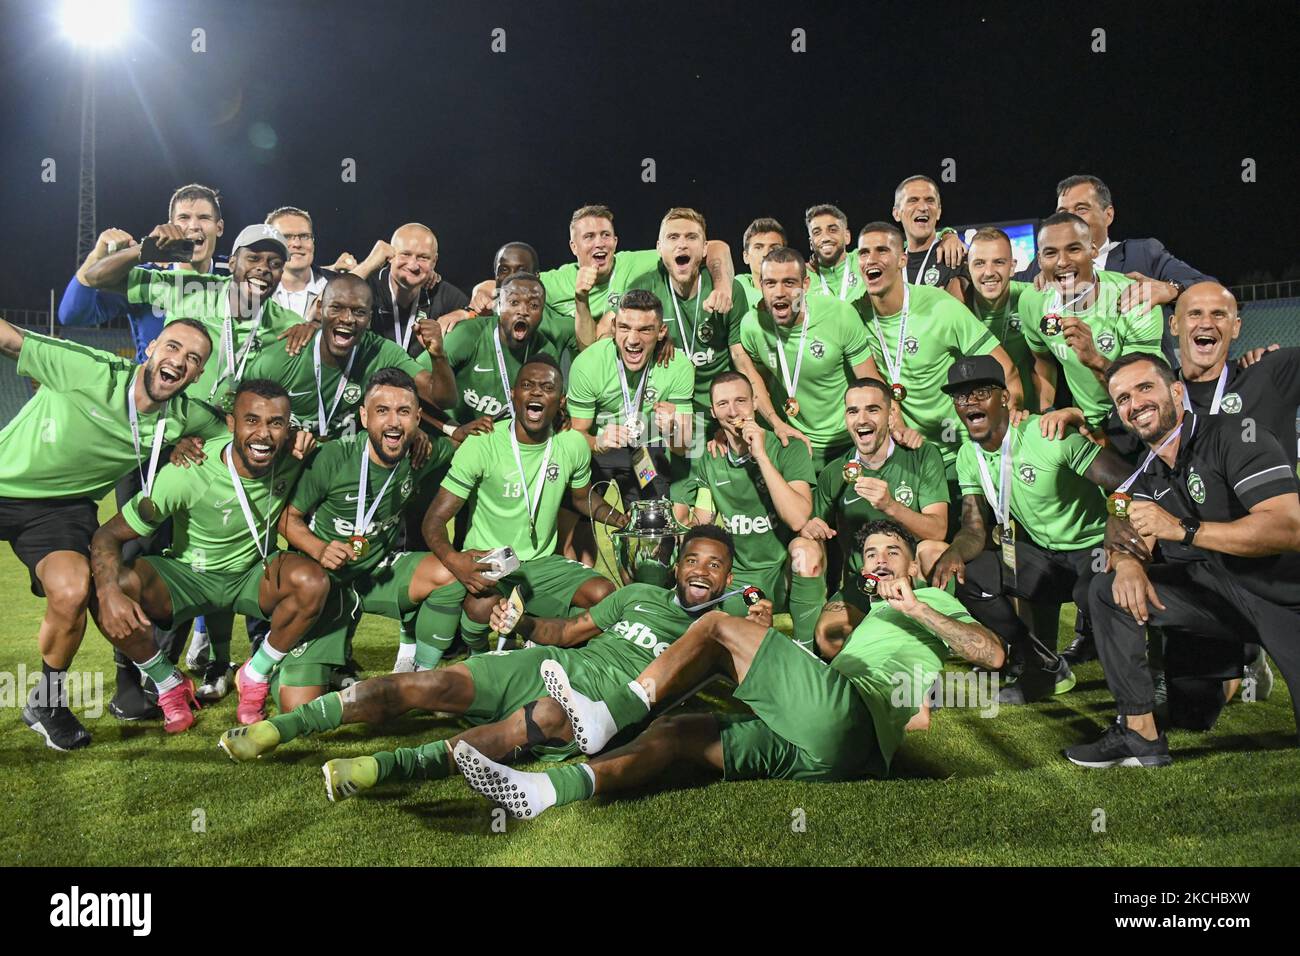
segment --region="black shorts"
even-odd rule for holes
[[[99,526],[97,503],[88,498],[68,499],[24,499],[0,498],[0,539],[10,543],[16,555],[29,570],[32,594],[45,597],[35,571],[37,564],[51,552],[67,550],[89,557],[91,538]]]

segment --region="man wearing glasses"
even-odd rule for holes
[[[272,211],[265,219],[266,224],[278,229],[284,237],[289,252],[280,283],[272,297],[273,301],[308,320],[312,319],[313,308],[319,300],[330,277],[336,274],[335,269],[346,271],[357,263],[354,256],[346,252],[342,253],[332,268],[314,268],[315,239],[311,217],[307,211],[293,206],[283,206]]]

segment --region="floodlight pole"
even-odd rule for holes
[[[77,257],[74,269],[84,262],[94,247],[97,239],[96,216],[96,178],[95,174],[96,104],[94,52],[84,50],[83,57],[80,165],[77,239]]]

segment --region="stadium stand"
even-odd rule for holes
[[[128,357],[135,355],[135,347],[128,328],[64,327],[56,326],[56,333],[59,337]],[[33,393],[31,380],[15,375],[13,363],[6,362],[7,367],[0,371],[0,427],[6,425],[19,411]],[[48,324],[30,324],[22,327],[37,332],[48,333]]]

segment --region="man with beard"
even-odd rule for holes
[[[1018,704],[1069,691],[1076,682],[1068,664],[1056,653],[1056,632],[1034,636],[1017,615],[1011,597],[1037,605],[1075,601],[1080,617],[1087,618],[1089,586],[1096,569],[1106,523],[1105,491],[1120,486],[1128,472],[1123,460],[1070,429],[1058,429],[1040,416],[1030,415],[1014,426],[1002,367],[989,355],[956,361],[944,388],[971,439],[958,452],[957,471],[962,497],[961,529],[931,571],[931,581],[940,588],[956,577],[958,597],[977,619],[1007,641],[1025,665],[1019,679],[999,692],[999,703]],[[992,529],[994,548],[986,547]],[[1088,634],[1086,619],[1079,631]]]
[[[301,466],[289,453],[293,445],[288,395],[278,383],[249,379],[241,383],[226,423],[233,437],[226,443],[209,442],[207,458],[196,466],[163,468],[149,491],[143,491],[95,533],[90,550],[97,597],[91,608],[101,632],[157,684],[166,732],[180,733],[193,724],[194,685],[157,648],[149,630],[151,624],[222,611],[269,618],[272,631],[236,676],[241,724],[261,719],[273,667],[299,642],[325,605],[330,583],[319,564],[300,555],[275,552],[275,527]],[[169,517],[174,519],[172,556],[143,556],[131,562],[122,561],[122,544],[153,531]]]
[[[397,228],[389,242],[378,240],[368,257],[350,271],[354,274],[368,279],[373,295],[372,329],[378,334],[395,342],[413,358],[418,358],[424,350],[423,340],[431,335],[431,326],[442,316],[468,307],[469,299],[463,291],[440,277],[435,271],[439,255],[438,241],[433,231],[423,224],[409,223]]]
[[[877,522],[864,527],[863,559],[879,585],[872,611],[826,663],[764,624],[720,614],[706,614],[627,685],[616,685],[594,699],[568,674],[565,660],[547,660],[540,665],[547,692],[562,705],[582,752],[599,754],[618,733],[637,724],[716,674],[737,681],[735,696],[752,707],[753,715],[690,714],[660,718],[632,742],[584,764],[571,764],[539,773],[523,773],[497,763],[466,740],[457,743],[453,755],[469,785],[519,818],[532,818],[548,809],[601,794],[628,792],[661,780],[673,766],[686,765],[729,779],[781,779],[826,782],[888,776],[890,763],[930,684],[941,672],[948,649],[983,667],[999,667],[1005,654],[997,637],[972,619],[955,598],[936,588],[912,588],[919,574],[912,537],[892,522]]]
[[[593,456],[597,480],[615,480],[625,503],[646,495],[661,497],[667,493],[670,466],[668,454],[684,455],[691,440],[695,368],[682,352],[675,351],[666,366],[656,359],[667,334],[660,300],[651,292],[635,288],[621,296],[612,339],[601,339],[578,356],[571,368],[568,407],[573,431],[585,439]],[[643,480],[647,457],[654,477]]]
[[[824,571],[817,562],[816,547],[794,536],[809,518],[814,477],[810,454],[801,441],[783,445],[776,436],[757,425],[752,385],[743,374],[725,370],[713,380],[711,413],[719,425],[720,441],[726,446],[722,456],[702,455],[691,459],[689,473],[671,485],[677,520],[690,523],[719,521],[732,534],[736,549],[733,571],[738,587],[756,587],[772,601],[774,613],[791,612],[796,640],[810,647],[817,615],[825,598]],[[709,492],[712,512],[694,507],[701,490]],[[738,595],[723,609],[735,615],[744,605]]]
[[[1247,439],[1238,423],[1222,415],[1204,417],[1183,407],[1184,386],[1158,354],[1131,353],[1116,360],[1107,370],[1108,389],[1123,425],[1133,431],[1149,451],[1136,473],[1119,487],[1127,496],[1115,502],[1153,555],[1158,541],[1161,560],[1148,564],[1128,552],[1110,551],[1111,571],[1095,576],[1090,595],[1097,650],[1120,716],[1098,741],[1066,749],[1065,756],[1082,767],[1161,766],[1171,762],[1167,741],[1156,721],[1154,684],[1146,661],[1146,625],[1160,626],[1171,646],[1187,633],[1209,640],[1262,643],[1273,657],[1289,687],[1300,722],[1300,502],[1291,455],[1262,429]],[[1201,714],[1204,728],[1212,724],[1217,713]]]
[[[98,525],[97,502],[128,472],[138,470],[143,487],[152,486],[163,446],[189,433],[214,437],[224,431],[223,423],[183,391],[200,376],[212,349],[205,327],[190,319],[168,325],[146,348],[144,365],[84,346],[20,331],[0,318],[0,354],[17,361],[17,374],[37,379],[42,386],[0,433],[0,540],[8,541],[29,572],[32,592],[47,599],[38,639],[42,660],[42,675],[23,709],[23,720],[54,749],[64,751],[89,745],[90,735],[66,706],[66,673],[83,639],[90,594],[90,542]]]
[[[741,345],[755,363],[754,385],[756,408],[777,430],[780,419],[768,394],[780,401],[788,422],[809,445],[816,473],[850,445],[839,406],[846,385],[852,378],[878,377],[864,328],[851,307],[831,296],[809,294],[810,281],[802,255],[785,246],[768,252],[761,267],[762,303],[745,316],[741,331]]]
[[[1013,362],[1018,372],[1026,409],[1036,411],[1040,408],[1033,381],[1034,357],[1025,339],[1019,312],[1020,295],[1031,284],[1012,280],[1015,262],[1010,239],[1005,232],[996,227],[983,227],[971,239],[967,264],[970,278],[970,285],[965,302],[972,312],[996,338]]]
[[[1130,353],[1160,351],[1162,316],[1159,307],[1146,302],[1124,308],[1125,290],[1134,283],[1121,274],[1095,269],[1094,261],[1097,251],[1086,222],[1072,213],[1057,213],[1043,220],[1038,232],[1038,260],[1048,284],[1041,290],[1023,290],[1019,303],[1023,335],[1035,358],[1035,383],[1040,409],[1046,411],[1055,401],[1057,369],[1051,358],[1057,359],[1075,404],[1083,413],[1088,429],[1103,432],[1123,457],[1137,456],[1139,443],[1120,424],[1104,384],[1105,370],[1115,359]]]
[[[936,446],[927,442],[914,449],[895,443],[888,430],[892,401],[889,386],[875,378],[860,378],[850,382],[844,396],[844,422],[854,447],[826,464],[817,477],[811,518],[803,525],[799,536],[814,546],[813,567],[825,575],[827,566],[826,543],[834,537],[842,557],[843,574],[836,578],[836,590],[817,616],[814,631],[817,648],[836,646],[860,623],[868,608],[869,596],[861,590],[862,551],[856,546],[861,528],[871,522],[887,520],[899,525],[918,541],[917,560],[923,576],[927,575],[943,546],[948,522],[949,500],[942,458]]]
[[[876,366],[885,372],[903,421],[941,449],[950,486],[955,485],[955,459],[963,438],[960,422],[953,420],[951,404],[942,391],[951,363],[964,356],[991,354],[1003,368],[1013,409],[1024,407],[1019,375],[1009,355],[994,336],[960,302],[937,288],[907,284],[903,270],[904,257],[902,236],[895,225],[879,222],[866,225],[859,235],[858,261],[867,294],[854,304],[865,326]]]
[[[904,280],[910,284],[941,288],[960,301],[964,301],[964,278],[960,267],[967,253],[953,229],[946,229],[936,232],[942,210],[938,185],[925,175],[913,175],[903,180],[895,189],[892,213],[893,219],[900,224],[906,236],[905,248],[907,259],[904,268]]]
[[[735,280],[740,283],[749,309],[755,308],[761,299],[761,291],[759,283],[762,262],[767,253],[773,249],[788,245],[784,228],[775,218],[761,217],[751,222],[742,237],[742,259],[749,268],[751,272],[737,275]]]
[[[398,368],[383,368],[369,378],[361,414],[363,433],[326,444],[309,461],[280,520],[280,530],[291,547],[316,561],[328,572],[334,588],[330,601],[339,603],[340,625],[326,629],[317,628],[280,663],[273,681],[279,712],[284,713],[327,692],[331,673],[348,661],[351,636],[362,611],[412,623],[419,647],[415,661],[420,669],[434,668],[453,638],[465,590],[431,553],[401,551],[396,546],[404,509],[419,483],[441,464],[432,456],[417,467],[409,452],[419,432],[419,405],[413,379]],[[220,745],[230,752],[234,737],[267,732],[265,721],[226,732]]]
[[[810,254],[807,265],[810,282],[807,294],[833,297],[843,302],[853,302],[863,294],[863,282],[847,249],[850,236],[847,217],[838,207],[831,204],[817,204],[805,211],[805,223],[808,234]]]
[[[725,531],[712,525],[692,529],[683,540],[672,589],[639,582],[617,590],[588,611],[572,618],[542,618],[518,614],[503,600],[493,611],[493,624],[506,634],[512,631],[535,646],[477,656],[447,668],[418,674],[392,675],[361,682],[342,695],[333,695],[270,721],[281,735],[276,743],[350,723],[380,724],[414,709],[463,715],[474,727],[449,739],[354,759],[331,759],[323,768],[331,801],[351,797],[386,780],[420,781],[444,778],[457,771],[450,755],[459,741],[468,740],[496,759],[512,761],[535,753],[547,759],[563,759],[578,752],[564,712],[548,695],[539,670],[544,661],[563,660],[577,684],[598,695],[624,685],[683,634],[694,621],[724,598],[731,582],[731,540]],[[749,610],[752,618],[770,621],[770,607],[764,601]],[[241,751],[239,759],[249,759],[272,750],[273,744]]]

